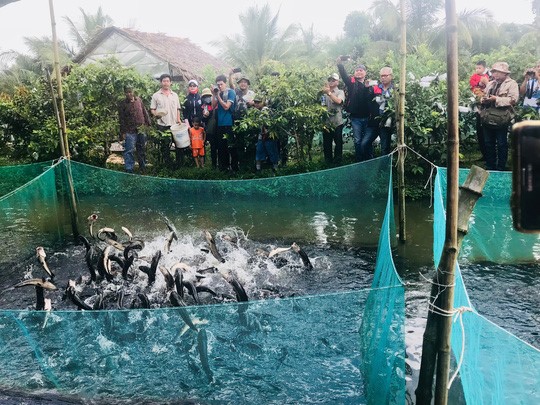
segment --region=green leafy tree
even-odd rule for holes
[[[94,14],[88,13],[82,8],[79,9],[81,13],[81,17],[79,21],[75,21],[67,16],[62,17],[66,21],[69,27],[69,33],[70,37],[75,43],[78,50],[80,50],[94,37],[103,29],[113,25],[114,23],[113,19],[109,16],[103,13],[101,5]]]

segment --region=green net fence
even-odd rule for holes
[[[305,285],[320,283],[327,292],[302,295],[291,282],[304,271],[290,266],[284,285],[295,292],[281,298],[181,307],[164,307],[148,309],[76,311],[68,310],[38,311],[5,309],[0,312],[0,348],[1,386],[26,390],[48,390],[92,399],[165,400],[191,400],[207,403],[405,403],[404,289],[392,262],[390,236],[393,230],[391,187],[391,156],[364,163],[310,174],[245,181],[187,181],[136,176],[65,161],[50,169],[2,201],[4,209],[12,210],[14,215],[1,217],[2,224],[19,223],[23,228],[10,236],[17,242],[10,250],[9,269],[2,263],[3,286],[20,280],[29,267],[36,273],[35,246],[65,246],[65,253],[53,254],[58,286],[65,286],[69,269],[61,269],[65,262],[76,268],[84,266],[78,258],[85,256],[69,242],[71,225],[67,211],[70,187],[66,180],[66,169],[72,170],[80,233],[88,235],[87,217],[95,212],[99,218],[97,226],[126,226],[151,249],[162,246],[165,220],[175,225],[182,243],[172,255],[187,261],[190,249],[200,255],[198,239],[203,228],[215,233],[224,228],[242,229],[250,240],[262,245],[286,245],[294,241],[312,249],[314,268]],[[262,273],[269,264],[252,257],[234,261],[245,253],[244,249],[226,251],[227,262],[215,265],[221,270],[269,285],[280,274]],[[363,260],[350,253],[359,247],[377,247],[378,259],[369,272],[357,272],[356,263]],[[51,296],[54,304],[60,305],[61,292]],[[161,294],[158,286],[149,291],[150,298]],[[187,317],[196,324],[192,329],[185,326]],[[107,294],[120,288],[109,285]],[[339,271],[332,270],[341,259]]]
[[[52,166],[52,162],[40,162],[40,163],[12,166],[0,166],[0,197],[1,197],[15,190],[41,174],[47,169]]]
[[[539,299],[532,297],[534,304],[526,304],[521,311],[518,304],[531,298],[526,290],[511,297],[511,302],[504,303],[505,296],[517,286],[511,279],[516,277],[515,270],[507,266],[497,267],[497,271],[485,274],[487,281],[477,276],[478,269],[473,267],[465,276],[462,272],[463,267],[474,261],[481,261],[484,267],[500,263],[516,263],[529,261],[532,267],[537,259],[534,252],[538,250],[538,236],[519,234],[513,230],[510,209],[511,173],[491,172],[481,198],[475,207],[469,233],[464,241],[460,263],[456,268],[456,278],[454,307],[467,307],[473,310],[463,315],[463,329],[457,321],[453,326],[452,339],[453,351],[458,361],[464,349],[463,361],[459,371],[465,399],[468,404],[540,404],[540,350],[507,331],[513,318],[528,319],[532,312],[537,310]],[[445,232],[445,218],[446,170],[439,167],[435,184],[434,213],[434,258],[437,266],[443,247]],[[474,299],[479,283],[485,283],[484,289],[489,292],[481,299]],[[479,306],[483,306],[483,313],[490,311],[490,319],[476,311]],[[460,185],[468,174],[468,170],[460,170]],[[507,281],[499,273],[509,273]],[[531,267],[529,272],[537,272],[537,268]],[[536,336],[539,329],[533,327]],[[532,294],[538,294],[536,287]]]

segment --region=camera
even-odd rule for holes
[[[340,60],[342,61],[346,61],[350,59],[350,56],[348,55],[342,55],[341,57],[340,55]]]
[[[540,233],[540,121],[534,121],[530,120],[517,123],[512,128],[512,193],[511,204],[514,227],[517,231],[525,233]]]
[[[530,69],[528,70],[527,70],[526,74],[530,76],[535,76],[535,71],[531,69]]]
[[[213,86],[212,87],[212,92],[216,94],[219,92],[219,87],[215,85]]]
[[[240,67],[235,67],[237,68],[233,68],[232,71],[234,73],[238,73],[242,71]]]

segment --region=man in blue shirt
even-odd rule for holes
[[[234,171],[239,171],[239,166],[238,151],[236,143],[235,135],[232,130],[233,122],[233,115],[236,95],[234,91],[227,87],[227,79],[225,75],[219,75],[216,79],[216,87],[213,91],[212,105],[214,110],[217,108],[217,123],[216,136],[218,152],[218,165],[221,170],[226,171],[230,168]]]

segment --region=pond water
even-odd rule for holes
[[[237,273],[250,296],[260,298],[285,297],[352,290],[369,286],[371,282],[379,228],[382,219],[378,210],[362,204],[352,204],[358,210],[351,213],[351,201],[345,200],[331,206],[322,205],[315,201],[303,201],[293,206],[258,209],[252,201],[233,201],[229,206],[208,201],[196,205],[174,204],[168,208],[157,211],[142,206],[127,204],[114,208],[102,202],[86,200],[80,211],[85,213],[98,212],[102,226],[126,226],[136,235],[148,241],[140,259],[149,261],[153,251],[163,248],[168,233],[164,221],[165,217],[181,231],[180,240],[174,244],[176,251],[163,258],[164,266],[171,266],[176,260],[190,260],[202,268],[215,264],[211,255],[201,251],[206,245],[200,229],[212,229],[227,260],[226,269]],[[488,263],[465,265],[462,270],[473,303],[479,312],[530,344],[540,347],[538,332],[540,328],[540,265],[499,266]],[[420,365],[422,336],[427,310],[427,302],[430,286],[426,279],[433,275],[432,240],[432,211],[428,201],[407,202],[407,243],[395,245],[394,260],[399,273],[406,285],[406,321],[407,387],[408,403],[414,403],[414,390]],[[49,252],[49,267],[67,269],[58,273],[61,287],[69,279],[85,273],[83,246],[70,245],[65,250]],[[4,403],[72,403],[81,403],[77,397],[59,397],[44,393],[0,392],[0,400]],[[283,262],[279,263],[256,255],[259,250],[269,251],[277,247],[288,247],[293,242],[297,242],[312,260],[315,271],[307,274],[299,256],[290,250],[282,254]],[[33,272],[39,275],[39,266],[33,258],[1,273],[0,287],[4,288],[20,280],[23,273]],[[32,293],[22,290],[2,295],[0,305],[4,308],[25,308],[32,305],[35,298]],[[69,303],[61,300],[61,293],[52,296],[57,307],[69,307]],[[452,393],[452,404],[463,403],[457,387]],[[235,246],[222,237],[227,235],[240,236],[240,242]],[[159,299],[157,292],[154,303],[157,307]],[[133,212],[142,212],[135,220]],[[219,288],[226,289],[226,285],[220,283]],[[144,276],[138,281],[144,283]]]

